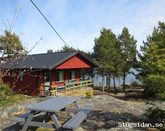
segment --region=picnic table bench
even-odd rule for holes
[[[30,114],[32,112],[28,111],[30,112],[27,112],[23,114],[19,115],[16,117],[15,117],[14,121],[19,124],[21,123],[23,125],[26,120]],[[40,112],[36,112],[36,115],[33,116],[36,117],[41,115],[45,115],[45,113],[43,112],[38,113]]]
[[[83,108],[85,109],[81,109],[78,113],[65,123],[62,127],[68,129],[73,129],[78,128],[80,124],[81,124],[84,119],[86,119],[87,115],[91,112],[91,109],[89,108]]]
[[[90,108],[84,108],[80,109],[79,104],[78,106],[77,101],[79,97],[53,97],[55,98],[48,99],[31,106],[27,107],[30,111],[22,115],[18,116],[15,120],[16,121],[19,123],[23,123],[23,126],[22,131],[26,131],[27,130],[29,126],[40,127],[53,128],[59,130],[71,129],[71,130],[76,128],[80,126],[80,125],[87,117],[91,110]],[[62,111],[64,111],[67,107],[67,106],[71,104],[73,104],[75,109],[74,115],[68,120],[68,119],[62,124],[60,123],[58,119],[57,112]],[[53,122],[54,123],[50,123],[44,120],[41,122],[37,121],[32,118],[42,115],[40,114],[45,115],[50,118]]]

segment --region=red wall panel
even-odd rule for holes
[[[39,95],[43,96],[44,94],[44,71],[40,71],[38,74],[38,86],[36,87],[39,87],[39,90],[37,95]]]
[[[73,69],[88,68],[92,68],[92,66],[84,59],[79,56],[75,56],[71,58],[66,61],[62,64],[55,68],[58,69]]]
[[[3,79],[4,83],[6,83],[10,85],[13,91],[19,92],[29,95],[33,96],[37,95],[37,80],[35,76],[35,73],[24,73],[23,77],[23,81],[20,81],[18,74],[19,73],[15,73],[15,77],[13,76],[4,76]]]

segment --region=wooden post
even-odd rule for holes
[[[65,91],[66,94],[67,92],[67,84],[64,85]]]
[[[50,94],[51,96],[55,96],[57,93],[57,86],[53,85],[51,87]]]
[[[57,94],[57,85],[56,84],[54,91],[56,97]]]

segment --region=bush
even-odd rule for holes
[[[86,94],[86,98],[89,99],[91,99],[93,96],[93,92],[92,91],[88,91],[84,94]]]
[[[158,98],[161,100],[165,101],[165,91],[161,92],[163,93],[158,93],[157,95],[157,99]]]
[[[3,84],[1,84],[0,87],[0,102],[2,102],[6,100],[8,96],[9,96],[13,93],[12,92],[10,88],[9,85]]]
[[[151,75],[149,76],[148,76],[146,80],[144,82],[144,95],[148,97],[159,98],[164,98],[165,86],[165,77],[163,76]],[[163,95],[162,93],[163,91]]]
[[[149,120],[153,123],[165,123],[165,110],[162,110],[157,107],[156,108],[150,107],[152,108],[148,108],[145,113],[145,114]]]
[[[127,84],[125,84],[125,88],[128,89],[132,88],[131,87],[131,85]]]
[[[136,81],[134,81],[130,84],[132,88],[142,87],[141,86],[141,84]]]

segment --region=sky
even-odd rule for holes
[[[92,52],[94,44],[94,39],[99,37],[100,31],[103,27],[111,30],[118,36],[122,31],[123,27],[127,27],[131,33],[137,41],[137,48],[139,49],[140,45],[146,40],[146,37],[152,33],[154,26],[157,26],[159,21],[165,22],[165,0],[33,0],[34,2],[39,8],[51,23],[57,31],[68,44],[68,45],[78,49]],[[29,52],[31,50],[30,54],[46,53],[48,49],[56,50],[61,49],[64,44],[44,19],[39,13],[29,0],[0,0],[0,35],[2,35],[4,30],[10,28],[8,23],[12,23],[13,17],[17,14],[16,20],[12,31],[16,33],[20,38],[23,44]],[[40,40],[41,36],[43,38],[35,47],[35,43]]]

